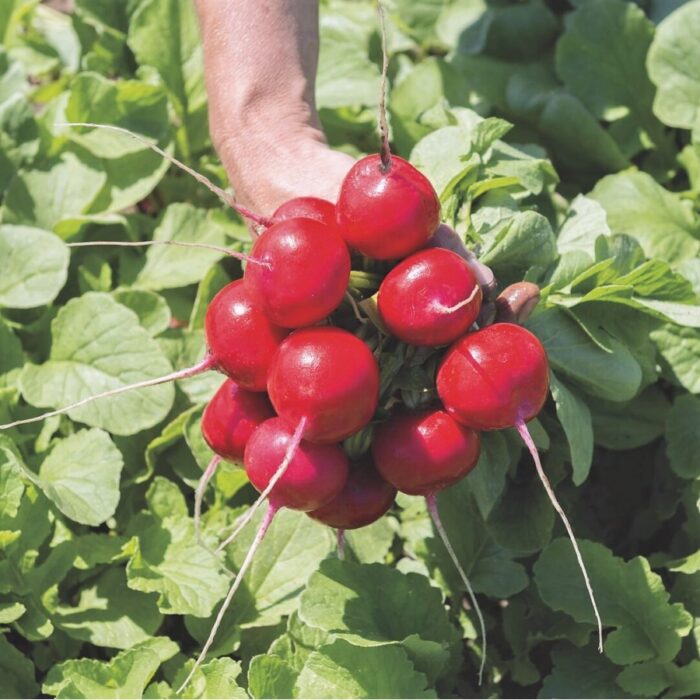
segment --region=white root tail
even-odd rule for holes
[[[379,124],[381,139],[380,154],[382,167],[385,172],[389,170],[391,166],[391,153],[389,141],[389,134],[386,105],[387,79],[389,60],[387,44],[385,13],[381,0],[377,0],[377,11],[380,31],[382,52],[382,68],[380,86],[379,113]]]
[[[169,246],[185,248],[203,249],[215,251],[245,262],[259,265],[271,268],[270,263],[260,261],[248,255],[220,246],[202,243],[168,240],[152,240],[148,241],[90,241],[67,243],[66,246],[71,248],[88,247],[132,247]]]
[[[480,288],[477,283],[472,291],[469,296],[465,299],[452,306],[441,306],[441,310],[445,313],[452,313],[468,305],[476,296],[480,292]]]
[[[258,215],[245,207],[236,203],[232,195],[216,185],[205,176],[186,165],[149,140],[125,128],[119,126],[86,122],[67,122],[54,124],[58,127],[80,127],[104,129],[127,135],[159,155],[176,167],[190,175],[198,182],[203,185],[243,217],[262,227],[269,227],[272,222],[269,218]]]
[[[201,507],[204,493],[209,483],[222,459],[219,455],[214,455],[200,479],[195,492],[194,509],[194,525],[196,537],[199,543],[204,546],[201,536],[200,522],[201,518]]]
[[[238,535],[241,531],[250,521],[260,506],[267,498],[277,483],[282,477],[291,463],[301,442],[305,428],[308,420],[304,417],[299,422],[288,446],[284,458],[277,470],[257,499],[243,515],[240,520],[236,522],[234,531],[219,545],[215,551],[217,554],[227,547]]]
[[[336,551],[338,559],[342,561],[345,559],[346,533],[345,529],[339,528],[336,532]]]
[[[38,422],[57,415],[61,415],[100,399],[111,397],[133,390],[151,387],[171,381],[185,379],[215,368],[215,360],[211,355],[207,355],[202,361],[191,367],[173,372],[160,377],[130,384],[87,397],[65,407],[47,412],[35,417],[19,420],[0,426],[0,430],[10,429],[18,426]]]
[[[479,621],[480,629],[482,640],[482,654],[478,677],[478,684],[482,685],[483,679],[483,675],[487,657],[487,637],[484,619],[481,610],[470,582],[464,570],[461,565],[448,537],[440,517],[437,502],[436,493],[426,496],[426,503],[429,513],[437,531],[465,586]]]
[[[263,539],[273,520],[278,508],[269,503],[268,509],[243,562],[229,590],[227,595],[218,612],[208,638],[191,671],[176,692],[180,694],[190,681],[205,658],[215,638],[224,616],[250,565]]]
[[[543,469],[537,448],[524,421],[519,420],[515,426],[532,457],[536,467],[537,472],[552,505],[562,520],[573,548],[579,568],[582,574],[597,624],[598,638],[598,652],[603,653],[603,626],[587,570],[570,523],[554,492],[550,482]]]

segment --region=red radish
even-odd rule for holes
[[[497,323],[459,339],[447,352],[438,371],[437,389],[447,411],[463,425],[480,430],[494,430],[515,426],[533,458],[539,477],[554,508],[561,518],[573,547],[587,590],[598,626],[599,652],[603,651],[602,623],[585,565],[569,521],[557,499],[542,466],[538,452],[526,425],[542,408],[547,397],[549,382],[549,371],[545,350],[535,335],[520,326],[508,323]]]
[[[331,202],[327,200],[315,197],[298,197],[289,200],[278,207],[271,218],[273,223],[277,223],[281,221],[293,218],[304,218],[313,219],[330,226],[335,226],[335,205]]]
[[[233,462],[242,460],[247,442],[253,432],[261,423],[274,416],[274,410],[265,394],[246,391],[228,378],[218,389],[203,412],[201,427],[204,438],[211,449],[222,458]]]
[[[281,342],[288,334],[287,330],[273,324],[252,296],[244,280],[237,280],[222,288],[210,303],[205,316],[205,332],[208,346],[216,367],[242,387],[250,391],[265,391],[269,368],[275,353]]]
[[[482,658],[479,673],[479,684],[481,684],[486,658],[486,633],[484,620],[471,584],[456,555],[440,519],[436,498],[438,492],[460,480],[476,466],[480,451],[479,433],[460,425],[442,409],[429,409],[423,411],[394,416],[376,430],[372,450],[377,469],[384,478],[402,492],[425,497],[429,513],[442,540],[467,590],[480,623],[482,640]]]
[[[413,254],[393,268],[383,280],[378,293],[378,310],[384,323],[392,334],[406,343],[425,346],[437,346],[451,343],[466,332],[478,317],[482,299],[482,293],[473,273],[464,259],[455,253],[441,248],[430,248]]]
[[[199,540],[201,507],[204,492],[221,459],[237,462],[243,459],[245,447],[253,431],[264,421],[274,416],[274,412],[266,394],[245,391],[228,378],[219,388],[208,404],[203,413],[201,425],[203,437],[215,454],[202,476],[195,491],[194,518],[195,531]]]
[[[305,511],[316,509],[334,498],[343,488],[348,475],[348,463],[344,452],[339,445],[315,445],[301,440],[303,425],[292,435],[281,419],[273,418],[261,424],[254,432],[247,444],[244,458],[246,470],[253,485],[263,492],[268,491],[269,495],[268,509],[231,587],[218,612],[208,638],[192,669],[177,692],[181,692],[186,686],[206,655],[213,642],[227,609],[255,555],[278,510],[284,507]],[[288,467],[280,478],[279,461],[288,462]],[[268,489],[275,478],[279,479],[272,489]]]
[[[534,335],[522,327],[514,324],[498,323],[465,336],[452,345],[445,355],[437,375],[437,389],[447,411],[462,424],[477,430],[495,430],[514,426],[520,421],[528,421],[540,412],[548,393],[548,365],[544,348]]]
[[[349,282],[350,268],[350,256],[346,245],[334,228],[313,220],[297,218],[282,221],[271,226],[256,240],[250,255],[263,264],[246,266],[245,280],[253,296],[261,305],[272,322],[286,328],[294,328],[314,324],[326,317],[341,303]]]
[[[372,353],[365,343],[347,331],[332,327],[316,327],[295,331],[282,342],[270,368],[268,390],[271,401],[277,413],[290,428],[297,425],[304,418],[307,422],[303,437],[309,441],[319,443],[339,442],[356,432],[370,421],[377,407],[379,391],[379,369]]]
[[[442,409],[429,409],[423,411],[394,416],[377,428],[372,447],[372,451],[377,468],[382,477],[402,492],[412,495],[427,495],[456,483],[474,468],[478,460],[480,451],[480,439],[478,433],[459,424]]]
[[[348,462],[344,452],[339,445],[320,445],[301,440],[286,470],[269,494],[268,501],[277,508],[286,507],[306,512],[320,508],[338,495],[343,488],[348,476]],[[252,484],[259,491],[263,491],[278,468],[289,448],[293,435],[281,418],[272,418],[261,424],[252,435],[245,450],[245,469]]]
[[[440,207],[438,197],[428,179],[408,162],[396,156],[392,156],[388,167],[384,168],[380,155],[370,155],[357,162],[351,169],[342,183],[336,210],[340,233],[349,245],[370,258],[385,260],[402,258],[425,246],[439,225]]]
[[[373,523],[388,511],[392,504],[396,495],[396,489],[381,477],[368,457],[361,461],[352,465],[346,482],[342,491],[324,506],[309,512],[310,517],[336,529],[343,530],[360,528]]]

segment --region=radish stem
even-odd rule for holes
[[[386,28],[384,8],[381,1],[377,0],[377,9],[380,31],[382,51],[382,67],[380,87],[379,114],[379,125],[381,137],[381,145],[380,152],[382,172],[387,172],[391,167],[391,153],[389,141],[389,134],[386,110],[387,77],[389,61],[387,45]]]
[[[339,528],[336,531],[336,550],[338,559],[343,560],[345,559],[345,555],[346,533],[345,529]]]
[[[203,495],[210,480],[214,474],[219,464],[222,460],[219,455],[214,455],[200,479],[195,492],[194,511],[194,522],[195,532],[198,542],[203,545],[201,538],[200,525],[201,507]]]
[[[581,571],[593,610],[598,630],[598,652],[603,653],[603,634],[602,621],[598,609],[587,571],[572,528],[566,515],[555,495],[550,482],[543,469],[537,448],[524,421],[520,419],[515,426],[532,457],[535,464],[538,475],[555,510],[559,515],[564,525],[574,550],[578,565]]]

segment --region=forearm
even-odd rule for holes
[[[314,87],[318,49],[318,0],[196,0],[204,49],[205,73],[209,102],[210,127],[215,146],[230,176],[238,197],[247,205],[260,207],[266,214],[286,197],[301,194],[329,195],[318,191],[313,175],[304,171],[307,163],[310,168],[322,150],[327,150],[314,103]],[[339,153],[338,163],[348,164]],[[271,179],[276,181],[271,189]]]

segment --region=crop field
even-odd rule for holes
[[[211,123],[246,69],[232,62],[224,84],[210,78],[211,52],[202,18],[219,0],[0,0],[0,698],[682,698],[700,695],[700,0],[320,0],[315,104],[332,161],[345,171],[331,202],[305,190],[301,173],[292,198],[270,206],[245,186],[262,172],[293,184],[306,165],[301,156],[283,171],[256,146],[233,166]],[[254,135],[230,116],[239,153]],[[230,12],[247,13],[251,0],[230,0]],[[254,48],[254,36],[228,36],[228,42]],[[270,60],[283,75],[286,61],[273,51]],[[282,120],[272,100],[269,125]],[[270,12],[284,0],[259,0]]]

